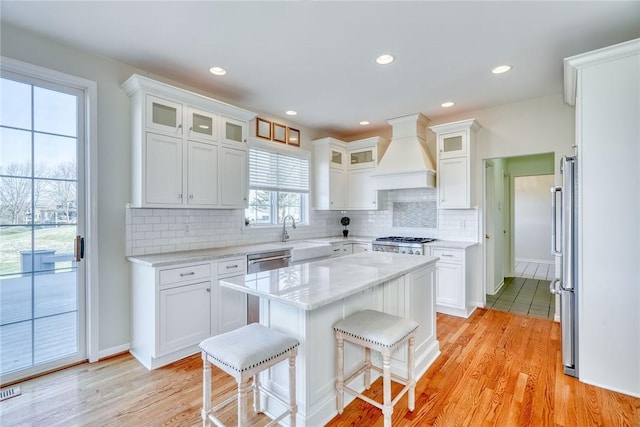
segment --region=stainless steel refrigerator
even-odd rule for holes
[[[576,157],[563,157],[561,163],[562,185],[551,188],[552,204],[552,252],[556,259],[555,279],[550,284],[550,292],[560,297],[560,314],[562,349],[562,357],[565,374],[575,377],[579,377],[578,332],[578,295],[580,288],[577,265],[578,238],[577,203],[577,170]]]

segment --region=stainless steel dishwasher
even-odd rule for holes
[[[287,267],[290,265],[291,254],[289,249],[285,250],[279,250],[267,252],[250,254],[247,255],[247,274],[255,273]],[[248,295],[247,300],[247,323],[255,323],[259,322],[259,298],[252,295]]]

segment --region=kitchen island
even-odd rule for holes
[[[367,252],[220,280],[221,286],[260,297],[260,323],[298,338],[301,344],[296,362],[298,426],[322,426],[337,414],[335,395],[335,342],[333,324],[351,314],[364,309],[373,309],[413,319],[419,323],[415,348],[416,380],[422,376],[440,353],[436,333],[435,308],[435,263],[437,258],[425,256],[414,256],[390,253]],[[288,399],[288,372],[286,366],[280,365],[262,374],[261,381],[274,392]],[[363,357],[363,349],[345,342],[345,370],[350,373]],[[392,372],[406,377],[406,347],[402,347],[393,357]],[[275,402],[266,400],[263,406],[270,415],[280,413],[283,408],[275,406]],[[364,386],[361,378],[352,384],[354,388],[362,390]],[[345,394],[345,404],[354,399],[352,395]],[[379,358],[373,361],[379,363]]]

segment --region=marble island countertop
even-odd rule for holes
[[[291,305],[307,310],[315,309],[380,284],[394,279],[431,264],[435,265],[437,258],[428,256],[408,256],[400,254],[375,252],[365,252],[268,271],[229,278],[219,280],[221,286]]]

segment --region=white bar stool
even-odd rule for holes
[[[208,426],[212,423],[218,426],[225,426],[213,413],[232,402],[236,397],[232,396],[211,408],[211,363],[235,378],[238,385],[237,401],[238,427],[246,426],[248,417],[247,398],[248,393],[253,390],[255,412],[260,414],[260,392],[264,393],[289,409],[266,425],[272,426],[290,414],[290,425],[295,427],[297,410],[296,399],[295,374],[295,362],[299,341],[280,332],[276,331],[258,323],[253,323],[230,332],[209,338],[200,343],[203,365],[203,407],[202,412],[203,426]],[[259,373],[285,360],[289,359],[289,402],[284,401],[260,384]],[[248,384],[253,377],[253,385]]]
[[[373,310],[365,310],[347,317],[334,325],[337,347],[337,376],[336,385],[338,414],[342,414],[344,407],[344,390],[382,410],[385,427],[390,427],[393,407],[408,390],[408,410],[413,412],[415,404],[414,353],[415,335],[418,325],[416,321]],[[364,372],[364,380],[366,389],[370,388],[372,369],[383,373],[383,403],[381,404],[346,385],[357,376]],[[344,379],[344,340],[364,346],[364,363],[352,374],[348,378]],[[391,373],[391,354],[404,343],[408,343],[408,379]],[[383,360],[383,365],[382,369],[371,363],[371,349],[381,352]],[[405,386],[392,401],[391,395],[391,378]]]

